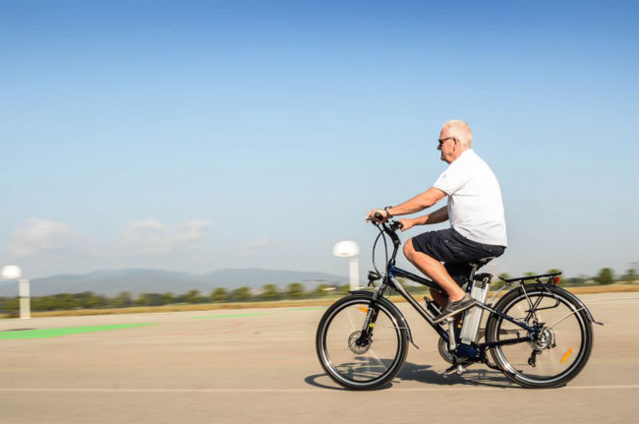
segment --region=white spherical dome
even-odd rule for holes
[[[334,255],[340,257],[351,257],[359,255],[359,246],[353,241],[342,241],[337,243],[334,247],[333,252]]]
[[[11,280],[20,278],[22,276],[22,272],[19,266],[14,265],[10,265],[2,268],[1,274],[1,278],[4,279]]]

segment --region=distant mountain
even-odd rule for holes
[[[148,269],[103,270],[81,275],[59,275],[31,280],[31,296],[39,296],[66,293],[77,293],[89,291],[103,295],[112,296],[125,291],[135,294],[142,293],[160,293],[171,292],[179,294],[195,289],[203,293],[207,293],[218,287],[223,287],[231,290],[243,286],[258,288],[266,284],[275,284],[282,288],[293,282],[299,282],[305,285],[307,289],[312,289],[323,283],[347,284],[348,278],[325,273],[259,269],[252,269],[225,269],[201,275]],[[17,296],[18,292],[17,282],[0,282],[0,296]]]

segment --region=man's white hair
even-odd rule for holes
[[[472,148],[472,132],[470,126],[465,122],[461,120],[451,120],[443,123],[442,129],[448,128],[449,136],[457,138],[462,145],[469,148]]]

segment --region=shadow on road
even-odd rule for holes
[[[498,388],[521,388],[509,382],[500,372],[486,369],[478,365],[477,368],[470,367],[461,376],[455,373],[447,374],[439,370],[433,370],[431,365],[419,365],[408,362],[407,361],[392,382],[376,390],[382,390],[391,388],[395,384],[400,384],[405,381],[413,381],[430,385],[451,386],[461,385],[470,386],[480,386]],[[332,390],[348,390],[337,385],[329,378],[327,374],[323,373],[309,376],[305,378],[305,383],[320,388]],[[320,379],[326,379],[328,384],[317,381]]]
[[[500,388],[518,388],[520,387],[511,383],[500,372],[487,369],[480,365],[470,366],[461,376],[455,373],[447,374],[439,370],[433,370],[431,365],[419,365],[408,362],[406,362],[394,380],[407,381],[414,381],[422,383],[446,386],[463,385],[482,386]]]
[[[309,376],[304,379],[305,383],[309,384],[309,385],[325,389],[343,391],[348,390],[342,387],[332,386],[331,386],[317,382],[316,380],[320,378],[328,378],[328,375],[324,373],[320,374],[318,374]],[[332,381],[331,379],[331,383],[334,384]]]

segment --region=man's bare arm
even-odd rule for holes
[[[445,206],[429,214],[416,218],[415,217],[416,222],[415,225],[420,225],[435,224],[444,222],[449,219],[448,214],[447,206]]]
[[[446,196],[446,193],[436,188],[432,187],[420,194],[397,206],[389,208],[390,213],[394,216],[412,214],[420,211],[432,206],[441,200]]]
[[[449,219],[448,214],[447,207],[445,206],[429,214],[414,218],[415,219],[399,219],[399,222],[402,223],[402,231],[406,231],[416,225],[421,225],[434,224],[444,222]]]

